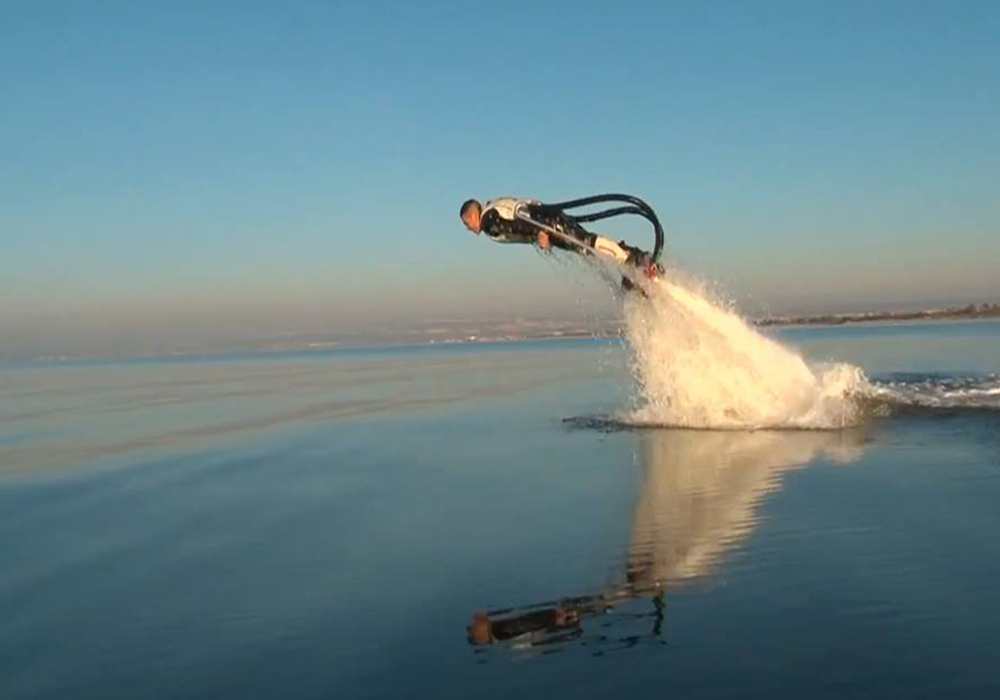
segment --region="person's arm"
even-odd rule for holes
[[[502,243],[514,243],[537,244],[544,248],[549,242],[547,236],[543,242],[540,238],[539,230],[534,226],[518,217],[517,213],[521,208],[532,204],[531,200],[519,200],[511,198],[501,198],[487,203],[482,215],[481,223],[482,231],[488,235],[494,241]]]
[[[547,210],[546,206],[534,200],[517,200],[513,209],[513,217],[526,224],[532,225],[520,218],[523,215],[527,215],[531,219],[538,221],[543,221],[543,212]],[[550,250],[553,246],[552,238],[549,233],[541,229],[532,226],[535,232],[535,242],[541,250]]]
[[[538,233],[538,246],[544,249],[558,248],[585,255],[595,253],[593,248],[596,235],[586,230],[574,219],[558,208],[543,203],[531,201],[523,204],[517,208],[516,215],[520,218],[525,218],[540,229]]]

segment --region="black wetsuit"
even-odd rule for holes
[[[483,212],[480,229],[495,241],[505,243],[536,243],[540,229],[532,224],[519,218],[508,219],[503,217],[497,209],[488,208]],[[559,209],[539,203],[522,204],[524,212],[532,219],[563,233],[590,247],[594,245],[596,235],[587,231],[572,218]],[[581,252],[588,252],[584,249],[558,236],[550,235],[550,242],[554,247]]]

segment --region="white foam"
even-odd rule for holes
[[[634,354],[633,369],[639,388],[639,404],[625,419],[631,423],[707,428],[753,429],[760,428],[799,428],[830,429],[856,425],[863,417],[856,397],[868,393],[869,383],[861,369],[848,364],[810,365],[799,353],[758,331],[733,311],[713,301],[693,283],[682,282],[674,271],[647,286],[647,297],[630,294],[625,307],[627,338]]]
[[[977,377],[930,377],[919,379],[873,382],[869,393],[872,398],[893,405],[915,407],[947,409],[963,408],[970,409],[1000,409],[1000,378],[995,375]]]

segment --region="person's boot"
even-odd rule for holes
[[[645,274],[647,278],[652,279],[658,278],[663,271],[661,266],[653,261],[650,254],[636,247],[630,246],[623,241],[619,241],[619,245],[629,253],[625,263],[639,269]]]

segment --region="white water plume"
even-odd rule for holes
[[[868,392],[869,383],[861,369],[848,364],[811,365],[798,353],[752,327],[736,313],[712,301],[693,284],[681,282],[670,271],[667,276],[645,286],[647,296],[631,295],[626,304],[627,338],[634,354],[633,370],[639,386],[641,403],[626,419],[633,424],[736,429],[775,428],[837,429],[859,423],[863,416],[857,397]]]

